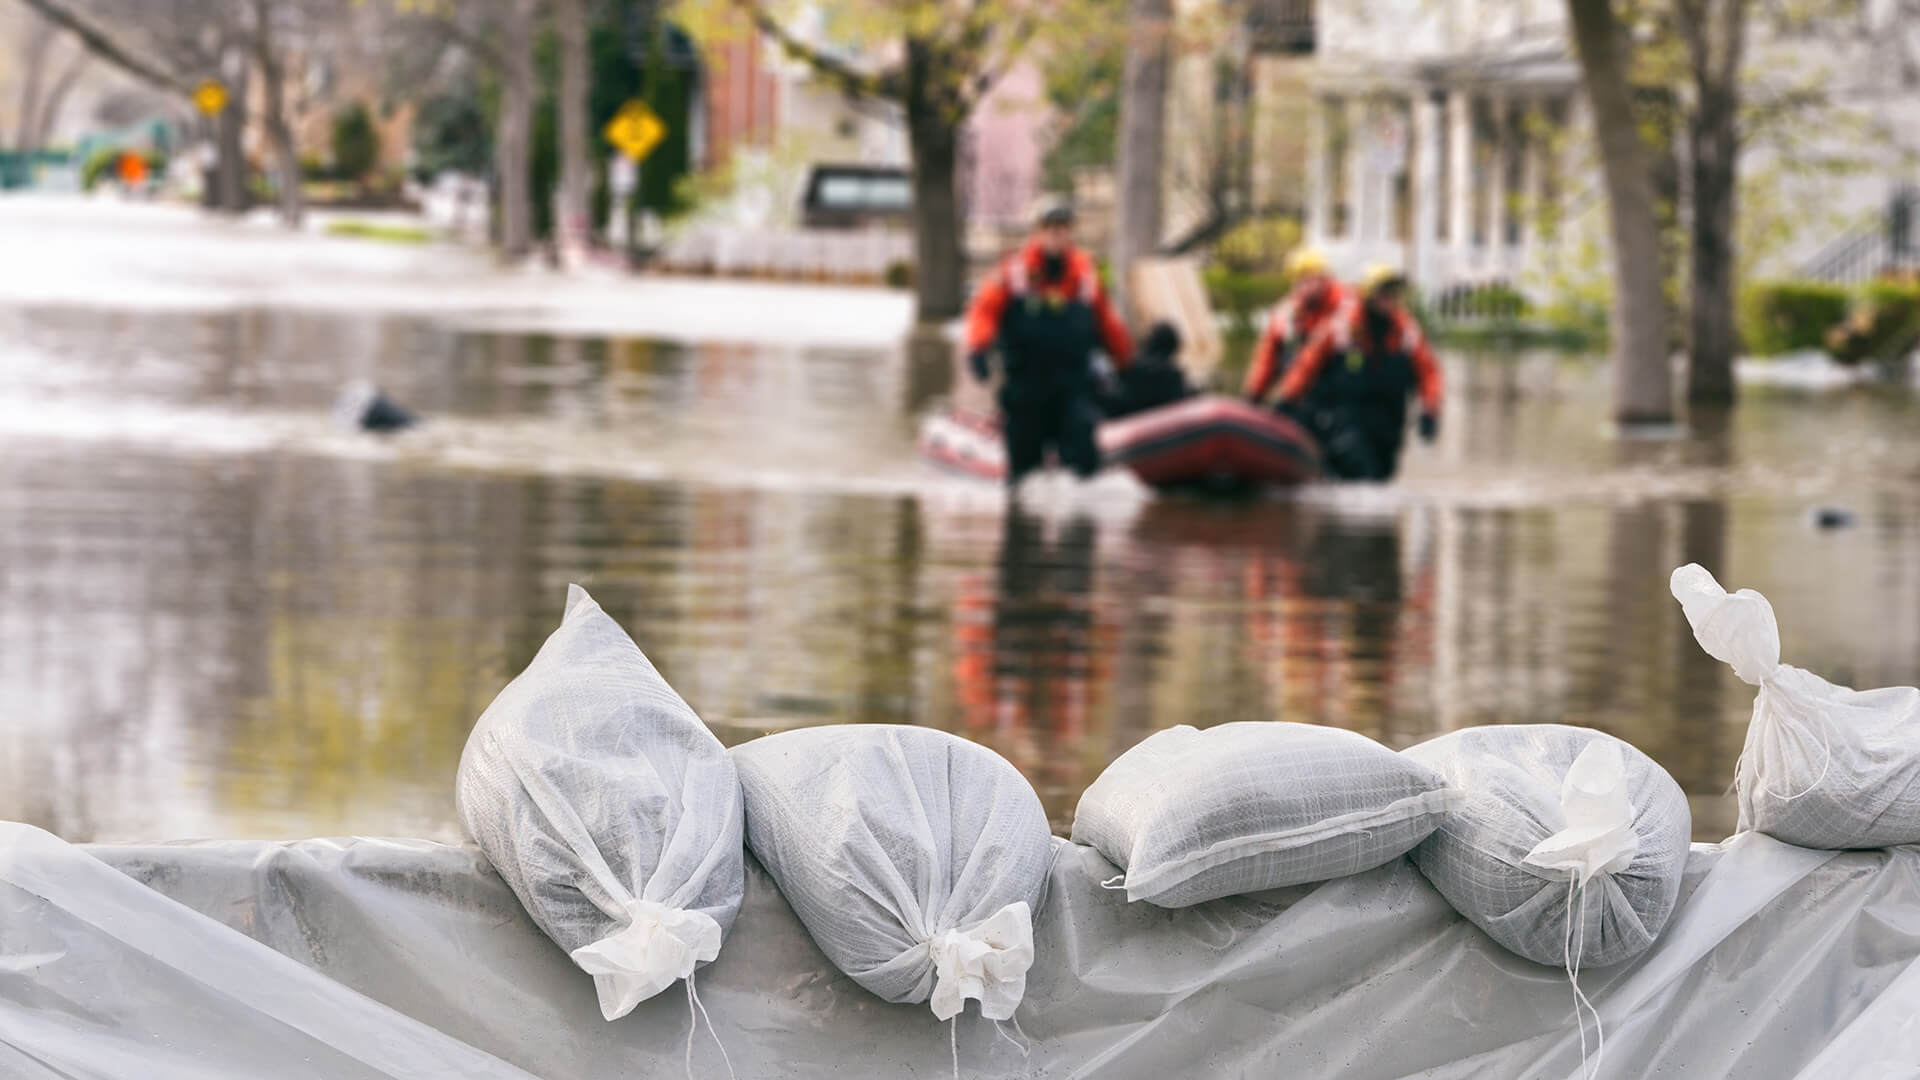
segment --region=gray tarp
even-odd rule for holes
[[[590,1077],[685,1076],[689,1001],[670,990],[613,1024],[601,1020],[592,985],[534,926],[474,850],[420,842],[372,840],[74,847],[26,826],[0,825],[0,1077],[20,1078]],[[1406,861],[1324,885],[1163,911],[1098,886],[1113,869],[1090,849],[1062,843],[1035,927],[1038,955],[1017,1020],[1034,1043],[1029,1057],[969,1010],[957,1030],[960,1073],[969,1076],[1575,1077],[1581,1058],[1565,974],[1511,957],[1451,911]],[[1605,1077],[1920,1078],[1920,849],[1838,854],[1800,850],[1751,834],[1722,847],[1695,847],[1678,913],[1653,951],[1630,965],[1581,975],[1606,1024]],[[697,988],[740,1077],[945,1077],[954,1072],[949,1030],[923,1007],[883,1004],[832,970],[751,859],[744,908],[718,962],[698,973]],[[693,1075],[727,1075],[705,1030],[693,1043]]]

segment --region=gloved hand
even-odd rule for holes
[[[1439,419],[1436,413],[1430,412],[1424,412],[1419,416],[1418,425],[1419,435],[1424,442],[1431,443],[1437,438],[1439,429]]]
[[[971,372],[977,381],[984,383],[989,381],[991,374],[989,354],[987,350],[974,350],[968,357],[968,365]]]

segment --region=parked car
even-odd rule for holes
[[[911,179],[907,170],[896,167],[822,164],[814,166],[806,184],[802,206],[802,224],[808,228],[849,229],[881,225],[904,225],[910,216],[912,205]]]

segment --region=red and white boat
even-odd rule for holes
[[[1106,464],[1127,467],[1143,482],[1157,489],[1194,489],[1237,492],[1300,485],[1320,476],[1320,450],[1314,438],[1290,419],[1235,398],[1204,394],[1134,415],[1104,422],[1096,434]],[[998,418],[952,409],[934,414],[922,425],[920,453],[935,464],[986,479],[1004,480],[1006,463]]]

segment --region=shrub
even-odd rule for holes
[[[1203,280],[1211,307],[1216,311],[1228,314],[1236,327],[1256,327],[1259,315],[1286,294],[1289,283],[1284,273],[1238,271],[1220,263],[1214,263],[1203,269]]]
[[[1284,217],[1250,219],[1228,230],[1216,244],[1213,253],[1215,262],[1233,271],[1245,274],[1280,274],[1284,269],[1286,257],[1301,241],[1301,226],[1295,219]]]
[[[913,286],[913,268],[910,262],[903,260],[897,260],[888,264],[884,271],[883,281],[887,287],[895,289],[907,289]]]
[[[98,148],[91,152],[83,163],[81,171],[81,182],[83,190],[91,190],[103,176],[111,174],[111,170],[121,151],[118,147],[107,146]]]
[[[1739,300],[1738,326],[1746,351],[1752,355],[1765,356],[1822,347],[1829,331],[1847,318],[1850,304],[1849,292],[1845,287],[1819,282],[1785,280],[1754,283],[1742,290]]]
[[[1844,364],[1891,359],[1920,340],[1920,283],[1881,281],[1868,285],[1844,322],[1831,328],[1823,343],[1836,360]]]
[[[351,181],[361,180],[375,167],[380,153],[380,139],[370,114],[364,104],[356,101],[343,106],[333,115],[332,148],[335,171],[340,178]]]
[[[82,164],[81,173],[82,190],[91,190],[101,179],[118,180],[118,161],[127,148],[116,146],[105,146],[94,149]],[[156,150],[142,151],[150,178],[158,178],[164,171],[167,164],[167,157]]]

